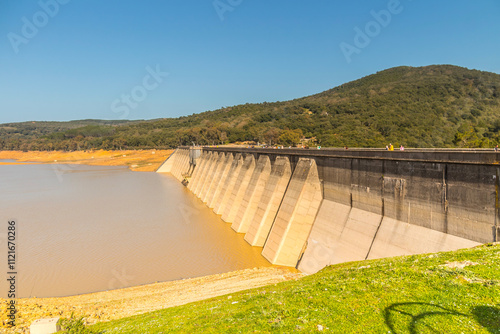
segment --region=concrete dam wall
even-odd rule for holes
[[[496,152],[478,151],[417,150],[407,151],[270,149],[211,148],[195,149],[180,146],[157,171],[170,173],[184,184],[237,232],[245,234],[245,239],[250,245],[263,247],[262,255],[273,264],[296,267],[305,273],[313,273],[328,265],[342,262],[452,250],[498,241],[500,233],[499,222],[499,156]]]

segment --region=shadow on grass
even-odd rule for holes
[[[485,328],[491,333],[500,333],[500,308],[496,307],[486,306],[478,306],[473,309],[472,313],[475,319],[479,324]]]
[[[435,304],[416,302],[409,302],[405,303],[399,303],[393,304],[384,310],[384,316],[386,324],[390,329],[393,334],[402,333],[406,333],[415,334],[420,332],[417,326],[422,326],[440,333],[439,329],[432,328],[432,324],[439,327],[439,317],[445,316],[446,317],[454,316],[473,318],[480,325],[486,329],[491,333],[500,333],[500,308],[489,306],[477,306],[472,309],[472,314],[465,314]]]
[[[408,302],[406,303],[399,303],[393,304],[384,310],[384,316],[386,324],[390,329],[393,334],[400,333],[407,333],[414,334],[422,332],[419,326],[438,333],[443,331],[439,328],[432,328],[435,327],[439,327],[439,317],[447,317],[451,316],[470,317],[471,315],[461,313],[435,304],[416,302]]]

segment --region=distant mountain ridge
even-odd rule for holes
[[[195,143],[200,144],[219,144],[225,142],[249,141],[288,144],[297,143],[301,137],[314,138],[321,146],[383,147],[390,142],[411,147],[492,147],[500,142],[500,74],[475,70],[449,65],[432,65],[423,67],[396,67],[373,74],[314,95],[283,102],[238,105],[181,117],[146,121],[89,121],[80,127],[60,126],[40,131],[38,126],[29,122],[4,124],[0,125],[0,149],[61,149],[66,150],[100,148],[162,148]]]

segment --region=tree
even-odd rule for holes
[[[222,144],[225,144],[228,138],[227,133],[228,132],[222,131],[219,136],[219,139]]]
[[[112,144],[116,150],[117,149],[122,150],[122,147],[126,144],[126,140],[123,138],[117,138],[112,141]]]
[[[283,145],[289,146],[298,144],[303,137],[303,133],[301,129],[297,129],[293,130],[284,130],[279,137],[279,143]]]
[[[281,130],[277,128],[273,127],[269,129],[264,133],[264,138],[266,141],[268,145],[272,145],[277,142],[280,136],[281,132]]]

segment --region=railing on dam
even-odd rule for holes
[[[319,149],[312,148],[310,149],[285,148],[281,149],[263,148],[212,147],[204,147],[203,151],[210,151],[240,153],[265,154],[289,156],[312,157],[351,158],[411,161],[444,162],[461,164],[465,163],[482,164],[498,164],[500,161],[500,153],[492,150],[480,149],[461,150],[453,149],[412,149],[389,151],[382,149]]]
[[[186,184],[190,190],[232,226],[236,232],[245,234],[245,240],[255,246],[263,247],[263,254],[271,263],[296,267],[306,272],[314,272],[327,265],[341,262],[399,255],[450,250],[499,240],[499,154],[491,150],[420,150],[388,151],[376,149],[281,149],[222,147],[197,148],[179,147],[157,172],[169,172]],[[192,158],[200,153],[195,165]]]

